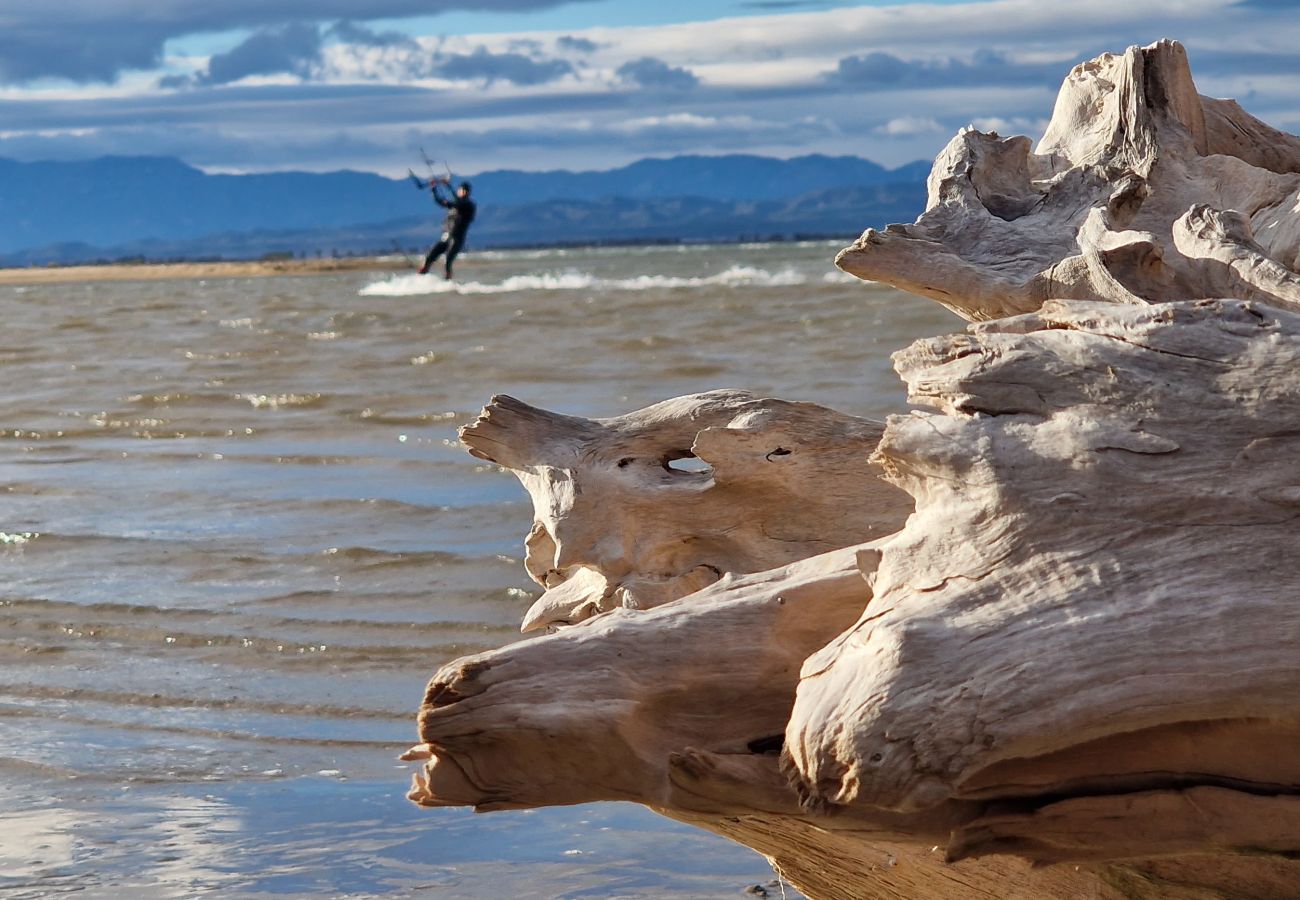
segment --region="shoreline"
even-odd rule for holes
[[[0,266],[0,286],[14,286],[87,282],[217,278],[233,278],[328,274],[349,271],[403,271],[411,269],[411,260],[392,253],[379,253],[375,255],[302,259],[198,260],[190,261],[70,263],[41,266]],[[834,233],[796,233],[791,235],[750,235],[702,240],[666,239],[555,242],[482,246],[474,249],[484,251],[698,245],[765,243],[783,244],[827,240],[852,242],[857,236]]]
[[[408,268],[406,261],[399,258],[377,256],[318,259],[181,262],[74,265],[37,267],[0,268],[0,285],[31,285],[85,282],[125,281],[212,278],[230,278],[328,274],[347,271],[395,271]]]

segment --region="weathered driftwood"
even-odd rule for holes
[[[483,810],[620,799],[692,810],[689,789],[678,797],[669,776],[675,756],[693,748],[746,762],[765,759],[789,809],[797,806],[795,795],[776,771],[776,760],[803,660],[858,618],[866,587],[857,568],[855,549],[845,549],[760,574],[726,577],[684,601],[646,611],[618,609],[553,633],[448,664],[431,681],[420,715],[420,735],[432,757],[413,787],[412,799],[430,805],[469,804]],[[731,810],[745,808],[745,801],[727,797]],[[781,634],[776,643],[764,636]]]
[[[591,420],[555,414],[504,396],[496,397],[460,436],[473,455],[512,469],[533,498],[535,520],[527,541],[526,570],[546,591],[524,617],[523,631],[573,623],[615,608],[648,609],[697,591],[726,574],[760,571],[895,531],[912,508],[909,495],[879,479],[880,470],[869,459],[884,427],[879,423],[844,415],[814,404],[756,398],[742,391],[716,391],[672,399],[613,419]]]
[[[409,796],[422,805],[469,804],[481,810],[629,799],[753,846],[811,897],[1295,898],[1300,878],[1300,455],[1300,310],[1291,291],[1300,214],[1294,201],[1297,142],[1191,90],[1180,47],[1168,43],[1078,67],[1067,82],[1042,159],[995,141],[1009,156],[998,166],[976,153],[964,175],[934,179],[954,191],[910,232],[868,233],[845,260],[931,267],[869,273],[936,297],[974,320],[1024,313],[918,343],[894,356],[912,401],[936,410],[891,418],[867,465],[877,432],[832,411],[727,393],[699,395],[607,421],[572,420],[501,399],[464,436],[475,453],[516,470],[535,500],[528,571],[552,588],[528,624],[582,623],[446,666],[430,681],[411,758],[424,761]],[[1060,177],[1033,197],[1025,193],[1022,168],[1051,164]],[[1187,202],[1216,166],[1222,177],[1208,209]],[[688,450],[713,468],[692,474],[667,471]],[[1016,229],[1042,232],[1014,257],[1008,249]],[[979,231],[1008,258],[980,254]],[[1160,303],[1166,289],[1192,298]],[[890,495],[878,473],[911,499]]]
[[[892,479],[917,497],[917,512],[897,536],[879,543],[880,562],[872,571],[873,597],[857,626],[807,661],[787,733],[787,766],[808,806],[845,815],[925,811],[958,801],[988,802],[990,807],[956,829],[947,845],[950,858],[1009,851],[1038,862],[1116,859],[1234,849],[1286,855],[1300,848],[1300,563],[1290,550],[1299,535],[1300,315],[1237,300],[1133,307],[1052,300],[1033,316],[984,325],[974,335],[921,341],[895,358],[914,398],[943,411],[893,419],[878,452]]]
[[[1266,300],[1300,309],[1300,217],[1294,212],[1300,192],[1300,138],[1277,131],[1247,114],[1234,102],[1199,96],[1182,46],[1167,41],[1079,64],[1065,80],[1046,134],[1032,152],[1029,139],[967,130],[956,136],[935,162],[928,184],[928,208],[915,224],[867,230],[855,244],[841,252],[836,263],[846,271],[933,298],[968,319],[981,320],[1031,312],[1049,298],[1102,299],[1134,303],[1225,297]]]
[[[648,611],[621,610],[560,632],[451,664],[434,677],[421,714],[421,755],[430,757],[412,799],[493,809],[608,799],[637,800],[765,851],[796,884],[818,897],[959,895],[962,883],[1002,896],[1193,896],[1208,884],[1252,896],[1290,896],[1300,842],[1300,606],[1300,559],[1292,554],[1300,488],[1293,461],[1300,439],[1300,394],[1289,374],[1300,367],[1300,316],[1246,303],[1225,301],[1143,307],[1054,302],[1033,316],[917,344],[898,359],[914,397],[943,411],[892,420],[877,455],[889,477],[916,496],[917,512],[897,535],[760,574],[726,578],[689,598]],[[1017,855],[1013,860],[957,860],[989,853]],[[1038,871],[1028,864],[1064,861],[1073,865]]]

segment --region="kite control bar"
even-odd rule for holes
[[[423,190],[439,183],[451,185],[453,174],[448,164],[444,161],[443,165],[447,173],[445,177],[437,176],[433,162],[422,147],[419,147],[421,155],[429,171],[428,179],[422,179],[408,167],[408,175],[417,189]]]

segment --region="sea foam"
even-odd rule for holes
[[[395,296],[452,293],[459,294],[491,294],[515,292],[581,290],[624,291],[694,288],[710,286],[795,286],[825,280],[826,275],[816,279],[791,267],[773,271],[750,266],[734,265],[721,272],[705,276],[642,275],[625,278],[601,278],[591,273],[573,270],[510,276],[496,283],[473,281],[459,282],[412,274],[395,275],[362,287],[358,294],[370,296]],[[832,278],[843,273],[828,273]]]

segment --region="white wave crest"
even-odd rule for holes
[[[806,274],[789,267],[774,272],[750,266],[734,265],[715,275],[690,277],[655,275],[645,275],[618,279],[600,278],[590,273],[570,270],[529,275],[514,275],[496,283],[447,281],[437,277],[411,274],[396,275],[361,287],[359,294],[369,296],[396,296],[449,293],[462,294],[491,294],[517,292],[573,290],[634,291],[657,289],[675,289],[711,286],[794,286],[809,283],[812,279]]]
[[[838,269],[825,273],[822,280],[828,284],[862,284],[865,280],[859,277],[844,271]]]

